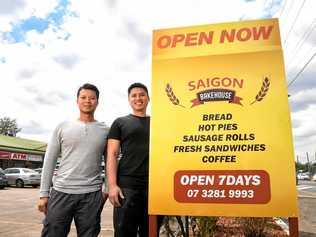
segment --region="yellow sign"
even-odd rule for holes
[[[293,149],[287,92],[278,24],[277,19],[250,21],[159,30],[153,32],[152,104],[149,191],[149,214],[220,216],[277,216],[292,217],[297,216],[297,199]]]

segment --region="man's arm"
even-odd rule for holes
[[[104,177],[103,183],[102,186],[102,192],[104,201],[106,201],[108,197],[108,177],[106,169],[107,153],[107,140],[105,140],[105,146],[103,154],[104,160],[104,166],[103,171],[105,176]]]
[[[56,128],[53,134],[50,142],[46,150],[41,178],[40,193],[40,198],[38,202],[38,209],[40,212],[44,212],[46,214],[47,210],[47,206],[50,188],[52,182],[52,178],[54,170],[56,165],[57,159],[60,154],[60,144],[58,136],[58,128]]]
[[[119,154],[120,148],[120,141],[115,139],[108,139],[107,146],[107,159],[106,166],[108,178],[109,194],[109,199],[114,206],[117,207],[121,206],[121,205],[119,201],[119,197],[124,198],[124,196],[120,188],[117,184],[117,158]]]

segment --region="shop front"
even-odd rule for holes
[[[44,156],[46,148],[46,144],[42,142],[31,140],[14,137],[4,136],[0,135],[0,168],[4,169],[14,167],[22,167],[34,169],[37,168],[42,167],[43,161]]]

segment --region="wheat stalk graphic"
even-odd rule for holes
[[[265,77],[264,79],[260,90],[256,96],[255,99],[250,105],[255,104],[253,103],[258,102],[262,100],[266,95],[269,89],[270,83],[270,81],[268,77]]]
[[[180,106],[184,108],[185,108],[184,106],[180,104],[179,100],[175,95],[170,84],[167,84],[165,89],[166,93],[169,98],[169,99],[172,103],[172,104]]]

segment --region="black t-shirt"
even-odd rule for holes
[[[120,141],[121,147],[121,152],[122,156],[119,162],[118,167],[118,185],[123,188],[147,189],[148,185],[149,156],[149,139],[150,121],[150,117],[139,117],[131,114],[124,117],[120,117],[114,121],[111,127],[108,135],[108,139],[115,139]]]

